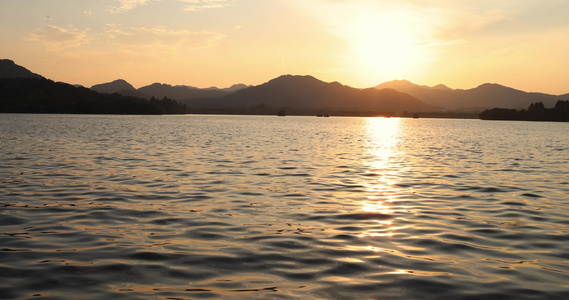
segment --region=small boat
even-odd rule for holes
[[[282,117],[286,116],[286,112],[283,110],[282,110],[276,115],[279,116],[284,116]]]

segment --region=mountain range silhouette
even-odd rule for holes
[[[32,72],[25,68],[14,63],[14,61],[7,59],[0,59],[0,78],[45,78],[38,74]]]
[[[532,103],[537,102],[541,102],[550,107],[554,106],[557,100],[565,98],[569,98],[569,94],[561,95],[551,95],[543,93],[530,93],[503,86],[498,84],[485,83],[475,88],[465,90],[461,89],[451,89],[443,85],[439,85],[432,87],[414,84],[405,80],[395,80],[380,84],[375,87],[379,89],[388,88],[392,88],[402,92],[406,93],[433,105],[444,107],[451,110],[478,112],[486,109],[498,107],[503,108],[519,109],[526,108]]]
[[[327,83],[311,76],[283,75],[256,86],[237,84],[227,88],[198,88],[190,86],[156,83],[136,89],[122,78],[111,82],[94,85],[90,89],[99,93],[119,95],[144,99],[172,99],[187,106],[189,112],[202,113],[223,113],[272,114],[276,111],[286,110],[288,114],[322,114],[349,115],[400,115],[404,113],[419,112],[424,113],[445,112],[478,114],[482,111],[493,108],[522,109],[535,102],[541,102],[548,107],[553,107],[558,99],[569,98],[569,94],[561,95],[553,95],[542,93],[529,93],[500,85],[487,83],[471,89],[453,89],[441,84],[432,87],[414,84],[406,80],[396,80],[383,83],[373,87],[362,89],[350,87],[336,82]],[[45,79],[44,77],[32,72],[8,59],[1,59],[0,64],[0,78],[25,78]]]
[[[122,79],[118,79],[111,82],[94,85],[90,88],[98,92],[105,93],[118,93],[124,95],[142,97],[140,98],[150,99],[151,97],[160,98],[166,97],[178,100],[179,101],[198,98],[219,98],[226,95],[247,87],[249,87],[243,84],[236,84],[228,88],[222,89],[213,87],[202,89],[190,86],[182,85],[172,85],[160,83],[156,83],[136,89],[129,83]]]
[[[407,94],[390,89],[379,90],[374,88],[362,89],[353,88],[336,82],[327,83],[310,76],[284,75],[257,86],[249,87],[216,99],[196,99],[184,102],[190,109],[203,110],[207,111],[207,108],[238,107],[252,107],[258,110],[271,109],[279,111],[283,110],[293,114],[323,114],[346,115],[390,115],[407,111],[436,111],[442,108],[429,105]]]

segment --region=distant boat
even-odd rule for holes
[[[419,116],[416,112],[414,115],[413,113],[413,118],[416,119],[420,118],[419,117]]]
[[[283,110],[282,110],[276,115],[279,116],[284,116],[282,117],[286,116],[286,112]]]

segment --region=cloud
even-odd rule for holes
[[[52,25],[48,25],[35,31],[28,36],[26,40],[39,42],[43,43],[47,50],[58,50],[80,46],[89,42],[89,38],[87,34],[88,29],[82,31],[75,28],[64,28]]]
[[[186,4],[183,8],[184,11],[189,11],[194,12],[201,11],[209,9],[221,8],[231,6],[230,2],[232,2],[235,0],[177,0],[180,2]],[[147,3],[155,1],[162,1],[160,0],[115,0],[117,4],[109,8],[108,12],[115,13],[123,13],[131,10],[138,6],[146,5]]]
[[[208,9],[221,8],[231,6],[230,1],[226,0],[178,0],[183,3],[188,3],[184,8],[183,10],[188,11],[202,11]]]
[[[224,34],[208,31],[201,31],[177,30],[169,29],[165,27],[156,27],[152,28],[144,27],[134,27],[122,29],[113,24],[108,24],[104,33],[108,39],[126,46],[130,45],[140,47],[158,47],[173,48],[182,47],[192,49],[202,49],[212,47],[221,39],[226,36]]]
[[[120,13],[132,10],[133,9],[137,6],[144,5],[152,1],[161,1],[159,0],[117,0],[118,4],[114,6],[109,9],[109,12],[114,13]]]

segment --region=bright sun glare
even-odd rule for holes
[[[360,17],[353,21],[353,27],[349,38],[350,46],[358,64],[366,69],[368,74],[364,75],[390,74],[392,76],[403,76],[407,74],[417,62],[421,61],[421,51],[416,42],[412,33],[403,21],[401,16],[393,15],[382,15],[370,13],[363,13]]]
[[[376,213],[386,215],[392,215],[397,211],[394,207],[399,197],[398,191],[393,188],[394,181],[393,178],[397,177],[398,169],[393,167],[392,160],[397,158],[397,149],[400,137],[401,123],[401,119],[397,118],[366,118],[368,143],[367,147],[371,158],[366,160],[369,164],[369,168],[368,172],[375,176],[370,176],[365,182],[367,193],[367,199],[361,202],[361,210],[366,213]],[[363,232],[358,236],[386,237],[390,237],[394,235],[396,228],[394,228],[391,220],[376,220],[377,224],[374,228]]]
[[[378,176],[372,176],[373,180],[366,183],[366,188],[368,192],[368,201],[364,202],[364,210],[366,211],[382,209],[384,202],[394,201],[399,196],[394,191],[392,186],[394,183],[393,179],[399,170],[393,168],[391,160],[397,155],[396,150],[398,142],[401,123],[401,119],[397,118],[366,118],[369,141],[368,148],[369,153],[374,158],[368,159],[371,174],[372,173]]]

